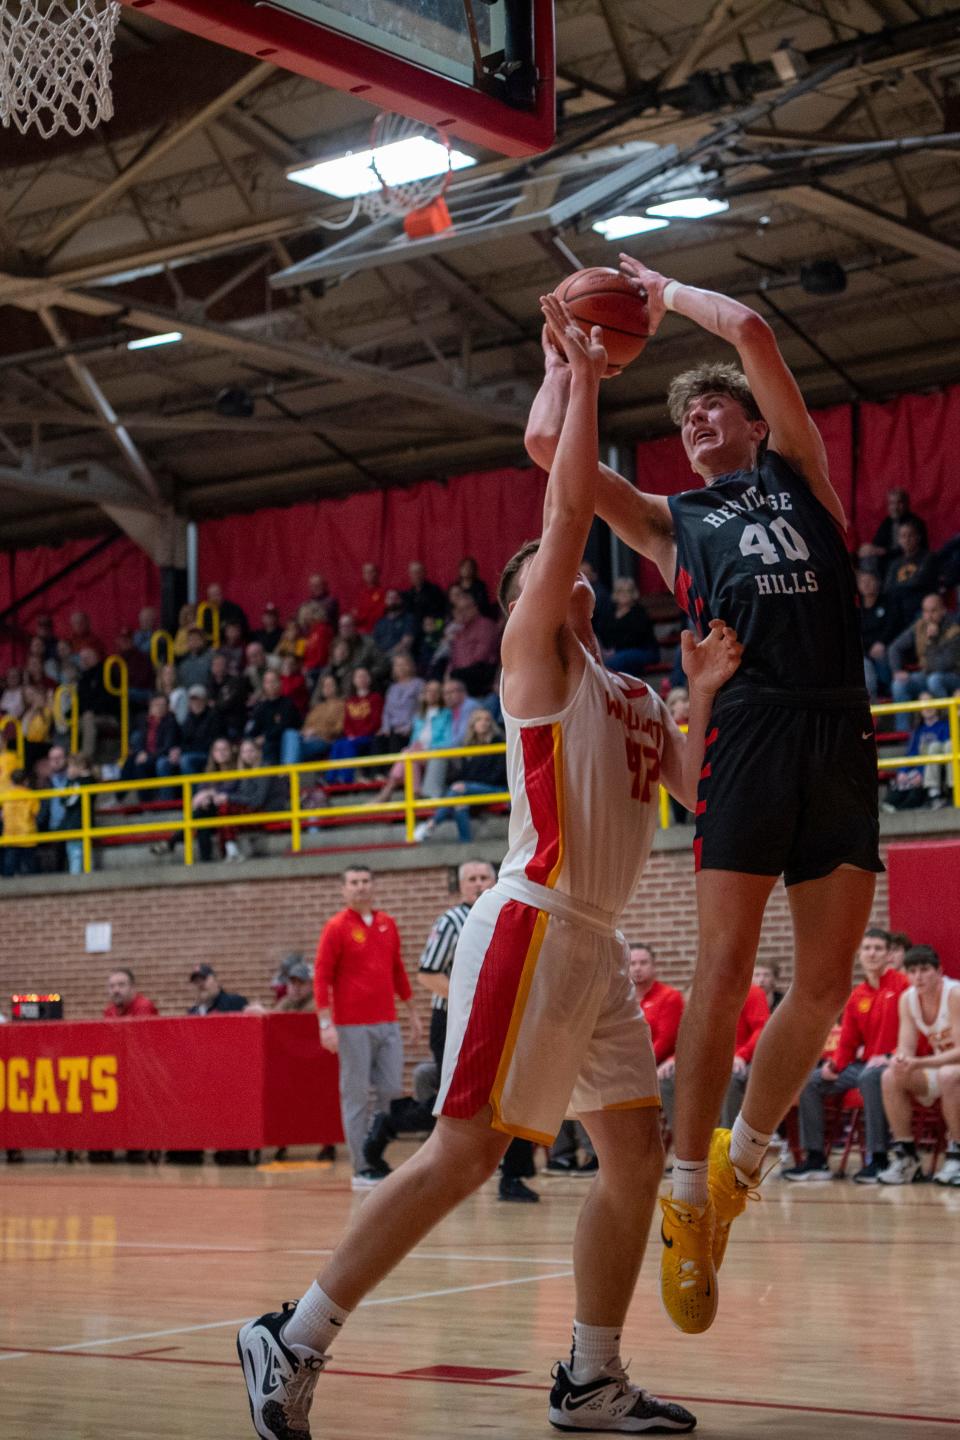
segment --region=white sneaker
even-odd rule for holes
[[[629,1381],[625,1368],[618,1358],[602,1369],[597,1377],[580,1385],[574,1381],[566,1364],[558,1361],[552,1372],[554,1382],[549,1399],[548,1420],[555,1428],[567,1431],[609,1431],[628,1433],[675,1431],[686,1432],[695,1429],[697,1419],[680,1405],[659,1399]]]
[[[894,1186],[911,1184],[921,1172],[921,1164],[920,1159],[905,1152],[894,1150],[891,1162],[877,1177],[880,1184]]]
[[[237,1350],[243,1368],[254,1429],[261,1440],[310,1440],[309,1411],[316,1382],[328,1359],[327,1355],[304,1346],[285,1344],[280,1331],[296,1307],[287,1301],[280,1312],[268,1313],[244,1325],[237,1335]]]
[[[431,834],[433,829],[433,823],[428,819],[417,824],[414,829],[413,836],[414,842],[421,843],[427,839]]]
[[[351,1181],[351,1189],[355,1191],[365,1191],[373,1188],[387,1176],[376,1172],[370,1169],[353,1174]]]
[[[224,852],[224,858],[226,862],[238,863],[243,861],[245,857],[238,844],[235,841],[229,840],[225,842]]]
[[[945,1157],[943,1162],[933,1178],[936,1183],[943,1185],[960,1185],[960,1151],[956,1152],[951,1150]]]

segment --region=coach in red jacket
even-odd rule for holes
[[[866,930],[858,956],[865,979],[853,989],[843,1011],[839,1041],[834,1055],[813,1071],[799,1099],[800,1142],[806,1157],[801,1164],[783,1173],[788,1180],[829,1179],[832,1175],[824,1149],[824,1099],[830,1095],[841,1095],[850,1088],[859,1088],[863,1098],[867,1162],[853,1178],[858,1183],[876,1183],[879,1172],[886,1167],[888,1134],[882,1098],[881,1075],[897,1045],[899,995],[910,986],[905,974],[891,966],[888,932],[876,927]]]
[[[398,930],[392,916],[374,908],[373,875],[367,866],[350,866],[344,871],[342,892],[346,907],[325,924],[318,943],[314,981],[322,1047],[339,1056],[339,1081],[342,1121],[354,1166],[353,1189],[366,1189],[384,1177],[365,1168],[362,1151],[369,1121],[369,1098],[371,1089],[375,1092],[377,1111],[389,1110],[390,1101],[402,1095],[403,1050],[396,1009],[396,997],[408,1007],[411,1036],[416,1046],[423,1041],[421,1022],[411,1003],[412,990],[403,964]]]
[[[655,951],[648,945],[638,941],[630,947],[629,976],[635,987],[638,1001],[650,1028],[652,1044],[659,1074],[661,1065],[674,1061],[677,1036],[684,1005],[683,993],[657,979],[657,961]]]
[[[760,1033],[770,1014],[767,999],[762,987],[751,985],[738,1019],[730,1080],[724,1100],[720,1123],[728,1127],[738,1113],[749,1073],[749,1067]],[[672,1130],[675,1083],[672,1061],[667,1061],[659,1068],[661,1101],[668,1124]]]

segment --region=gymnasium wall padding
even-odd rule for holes
[[[916,943],[931,944],[940,956],[945,973],[960,979],[960,839],[891,842],[887,854],[890,924],[893,929],[905,931]]]

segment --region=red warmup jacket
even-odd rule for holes
[[[843,1010],[839,1040],[835,1052],[829,1059],[838,1073],[856,1059],[866,1060],[878,1054],[891,1054],[896,1051],[898,1035],[898,1004],[900,995],[911,984],[903,972],[892,968],[884,972],[876,989],[865,981],[855,986]]]
[[[684,998],[680,991],[656,980],[639,1003],[650,1028],[652,1043],[657,1064],[673,1057],[675,1053],[677,1035],[684,1006]]]
[[[321,933],[316,956],[314,986],[317,1010],[331,1009],[334,1025],[373,1024],[396,1022],[395,996],[406,1002],[413,993],[402,960],[399,935],[395,921],[386,912],[374,911],[369,926],[353,909],[345,909],[332,918]]]
[[[361,591],[360,597],[353,609],[356,627],[360,633],[371,633],[378,620],[384,617],[386,607],[384,586],[379,585],[372,587],[364,587]]]
[[[759,1036],[770,1015],[766,994],[761,987],[752,984],[738,1020],[735,1044],[735,1055],[749,1063],[752,1059]]]
[[[157,1016],[159,1013],[154,1003],[144,995],[138,993],[134,995],[128,1008],[121,1010],[115,1005],[111,1003],[103,1010],[103,1018],[107,1019],[152,1016]]]

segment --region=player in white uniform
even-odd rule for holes
[[[684,636],[684,663],[691,689],[691,714],[686,741],[643,682],[604,671],[592,629],[593,591],[578,569],[596,506],[598,384],[607,360],[597,330],[589,342],[550,296],[543,304],[550,323],[567,334],[573,375],[569,408],[547,489],[542,538],[507,564],[500,589],[509,611],[502,652],[513,802],[509,852],[497,886],[477,900],[463,929],[452,974],[447,1039],[436,1129],[420,1150],[371,1192],[330,1261],[298,1304],[247,1323],[237,1337],[255,1427],[262,1440],[308,1440],[311,1396],[333,1340],[353,1309],[442,1218],[493,1174],[512,1134],[551,1142],[573,1097],[599,1158],[599,1171],[581,1213],[575,1244],[576,1317],[571,1365],[557,1364],[548,1417],[561,1428],[630,1432],[692,1429],[696,1421],[683,1407],[659,1400],[629,1382],[619,1356],[619,1338],[639,1269],[662,1169],[655,1065],[647,1027],[628,977],[626,947],[616,925],[651,845],[659,778],[684,804],[693,805],[713,694],[736,671],[741,651],[734,634],[719,622],[699,646]]]
[[[938,954],[931,946],[917,945],[908,950],[902,963],[913,984],[900,995],[897,1052],[882,1078],[884,1106],[893,1139],[891,1164],[877,1177],[882,1185],[910,1184],[920,1172],[921,1165],[912,1136],[912,1100],[928,1106],[940,1099],[945,1123],[955,1143],[960,1139],[960,981],[943,976]],[[916,1055],[921,1034],[927,1040],[931,1053],[920,1058]],[[942,1183],[954,1184],[951,1172]],[[949,1156],[944,1169],[951,1164]]]

